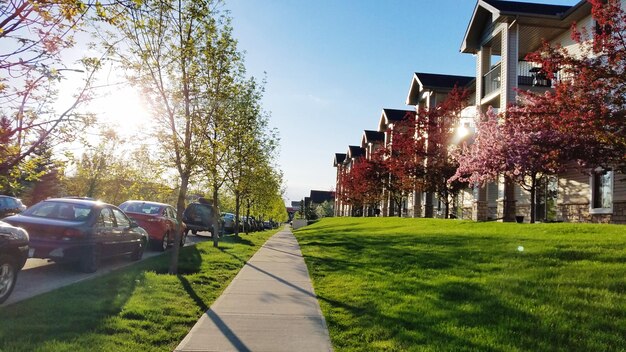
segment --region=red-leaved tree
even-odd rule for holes
[[[341,190],[339,197],[346,203],[350,205],[355,209],[359,209],[365,207],[375,208],[381,202],[383,192],[385,175],[386,171],[379,153],[375,153],[370,160],[364,157],[360,157],[354,160],[349,170],[341,175]]]
[[[568,137],[562,146],[572,160],[585,167],[626,168],[626,14],[619,0],[588,0],[592,7],[592,15],[596,24],[594,28],[578,28],[575,22],[572,26],[572,39],[578,43],[581,54],[570,53],[562,45],[545,43],[539,51],[530,54],[525,58],[540,65],[545,75],[556,82],[553,90],[542,94],[520,91],[521,98],[527,102],[528,109],[541,112],[545,122],[539,127],[559,131]]]
[[[426,166],[424,156],[425,141],[424,124],[422,120],[416,117],[415,113],[407,112],[401,121],[394,123],[391,135],[391,141],[383,151],[384,155],[384,167],[387,172],[386,189],[393,204],[398,216],[402,216],[402,202],[404,197],[411,192],[423,189],[423,185]]]
[[[418,114],[427,124],[427,148],[421,148],[427,161],[425,176],[425,191],[434,193],[444,203],[445,211],[445,217],[449,218],[450,205],[454,196],[460,192],[467,184],[458,181],[447,182],[455,174],[458,167],[458,162],[454,150],[458,146],[454,143],[459,125],[461,111],[468,105],[469,91],[455,86],[445,99],[434,107],[429,109],[421,108]]]

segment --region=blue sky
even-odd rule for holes
[[[382,108],[406,108],[405,101],[414,71],[472,76],[475,72],[475,60],[472,55],[459,53],[459,48],[476,3],[474,0],[300,0],[227,0],[225,7],[231,11],[235,36],[239,41],[239,49],[246,51],[246,66],[250,75],[267,78],[264,106],[271,114],[271,125],[279,129],[281,138],[281,150],[278,162],[285,175],[286,195],[287,200],[299,200],[308,195],[310,190],[330,190],[335,184],[335,170],[332,165],[335,152],[345,153],[349,145],[358,145],[364,129],[376,130]],[[526,0],[530,2],[569,5],[576,4],[577,0]]]

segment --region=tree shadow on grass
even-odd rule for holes
[[[108,327],[104,322],[113,317],[118,316],[133,294],[137,286],[145,280],[145,273],[135,267],[130,267],[107,275],[84,281],[46,293],[4,308],[0,309],[0,351],[29,351],[47,344],[71,344],[85,334],[90,334],[95,331],[106,334],[112,334],[118,331],[113,327]]]

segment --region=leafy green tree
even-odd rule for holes
[[[209,0],[191,1],[156,1],[148,0],[127,9],[128,21],[118,24],[126,40],[127,51],[122,54],[122,61],[132,72],[131,80],[142,88],[143,94],[151,106],[158,138],[166,154],[169,166],[175,168],[178,178],[177,214],[181,218],[185,207],[185,202],[190,180],[204,168],[217,166],[205,164],[215,162],[215,156],[220,155],[222,151],[209,149],[217,146],[217,140],[206,140],[213,132],[222,133],[212,128],[213,118],[223,118],[223,96],[229,94],[222,89],[233,79],[227,75],[232,71],[228,59],[238,56],[231,52],[234,47],[227,18],[222,15],[217,7],[220,3]],[[179,242],[176,238],[169,271],[173,274],[177,272]],[[210,176],[217,180],[211,169]]]
[[[334,213],[334,208],[333,203],[326,201],[322,202],[324,203],[318,205],[315,207],[315,211],[317,218],[332,217]]]
[[[25,174],[33,169],[32,165],[37,163],[36,154],[44,143],[49,147],[73,139],[77,131],[92,121],[92,116],[79,112],[79,107],[93,96],[91,90],[95,73],[101,66],[100,58],[86,58],[67,66],[61,55],[75,45],[74,35],[85,28],[92,18],[114,22],[116,15],[104,10],[104,1],[34,1],[18,0],[3,2],[0,8],[0,42],[3,49],[0,59],[0,192],[14,192],[7,187],[20,177],[35,178],[38,174]],[[76,77],[81,75],[85,82],[74,92],[73,99],[62,108],[58,107],[59,95],[58,84],[69,76]]]

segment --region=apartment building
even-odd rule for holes
[[[594,21],[591,15],[591,5],[584,0],[572,6],[567,6],[496,0],[478,0],[461,45],[461,52],[476,55],[476,104],[479,110],[484,112],[489,107],[504,109],[511,104],[515,104],[518,90],[529,90],[540,92],[550,89],[553,83],[543,75],[540,67],[524,60],[527,54],[538,50],[544,41],[554,44],[558,43],[574,54],[581,54],[580,46],[571,39],[571,26],[575,21],[579,27],[594,29]],[[619,182],[625,177],[608,170],[599,170],[591,175],[573,167],[566,173],[545,179],[537,199],[539,220],[621,222],[626,222],[626,182]],[[517,215],[529,218],[531,202],[528,193],[514,184],[503,179],[475,191],[473,219],[484,220],[496,218],[512,222]]]
[[[409,111],[417,112],[422,108],[432,108],[445,98],[455,85],[472,91],[470,107],[462,112],[458,131],[472,132],[475,128],[474,121],[477,114],[484,113],[490,107],[502,112],[510,104],[516,104],[519,90],[528,90],[541,93],[553,88],[553,83],[543,73],[541,67],[525,60],[527,54],[538,50],[544,41],[554,44],[558,43],[573,54],[581,54],[580,45],[571,39],[570,26],[575,22],[578,26],[593,29],[595,24],[591,14],[591,6],[584,0],[569,6],[498,0],[478,0],[474,9],[460,48],[462,53],[474,55],[476,59],[476,77],[470,77],[414,72],[406,101],[411,110],[383,110],[377,131],[365,131],[361,143],[362,153],[366,156],[378,147],[388,146],[393,137],[394,125]],[[543,178],[535,198],[537,221],[599,222],[626,223],[626,177],[612,170],[581,170],[573,165],[567,172]],[[478,187],[462,191],[455,201],[455,217],[482,220],[495,220],[512,221],[529,218],[531,202],[529,194],[513,182],[502,178],[483,187]],[[415,217],[442,217],[441,200],[433,194],[416,190],[408,195],[401,206],[401,215]],[[350,164],[356,159],[347,157],[341,162],[341,155],[337,153],[334,164],[338,174],[337,190],[341,172],[348,172]],[[381,205],[382,215],[387,216],[398,213],[387,195]],[[352,212],[338,211],[338,215],[355,214]],[[380,141],[380,133],[384,134],[384,141]]]

